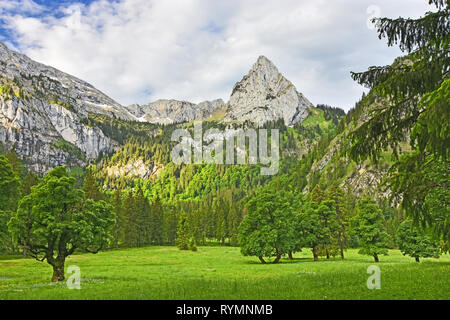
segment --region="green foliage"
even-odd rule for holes
[[[27,250],[31,256],[41,261],[46,260],[54,269],[53,281],[60,281],[64,279],[64,263],[66,258],[78,249],[96,253],[107,246],[110,238],[110,229],[114,223],[115,219],[111,206],[103,201],[84,200],[84,191],[75,188],[75,179],[67,176],[66,168],[56,167],[45,176],[42,182],[31,188],[31,193],[21,200],[17,212],[11,219],[8,225],[9,229],[16,243]]]
[[[349,222],[350,216],[348,208],[348,200],[344,191],[340,188],[338,183],[336,181],[328,191],[326,198],[334,202],[335,209],[336,213],[336,224],[332,239],[333,246],[337,246],[340,252],[341,258],[344,259],[344,251],[348,244],[348,240]]]
[[[430,237],[414,226],[412,220],[405,220],[399,227],[397,233],[397,242],[401,251],[404,255],[408,255],[414,258],[418,263],[420,258],[433,257],[439,257],[439,247],[437,243],[432,241],[431,237]]]
[[[190,242],[189,244],[190,234],[190,227],[189,223],[188,218],[185,212],[181,211],[178,221],[177,233],[177,237],[176,241],[177,247],[181,250],[189,250]]]
[[[247,212],[239,228],[239,240],[242,254],[248,256],[257,256],[265,264],[264,257],[276,257],[273,263],[278,263],[282,255],[292,250],[295,245],[294,223],[296,216],[292,207],[292,196],[288,193],[281,194],[270,188],[259,191],[246,205]]]
[[[415,222],[423,227],[432,229],[435,237],[447,242],[450,242],[450,194],[448,191],[450,188],[449,161],[441,160],[434,155],[426,155],[416,151],[402,155],[399,160],[391,169],[391,173],[392,179],[390,185],[392,192],[399,197],[402,197],[401,201],[402,205],[408,212],[409,216],[413,218]]]
[[[91,199],[95,201],[97,201],[104,200],[104,196],[102,192],[100,190],[98,186],[95,178],[93,175],[91,170],[88,170],[88,171],[84,179],[83,188],[82,188],[84,192],[86,200],[87,199]]]
[[[319,224],[319,216],[317,210],[317,204],[307,202],[302,209],[298,218],[296,226],[296,233],[300,240],[301,238],[301,245],[307,247],[311,248],[314,256],[314,261],[318,261],[318,247],[322,239],[326,238],[326,234]]]
[[[55,145],[58,149],[60,149],[65,152],[72,156],[73,158],[78,159],[84,160],[86,159],[84,154],[78,147],[71,143],[67,141],[62,139],[63,140],[59,140]]]
[[[48,100],[50,104],[55,104],[60,106],[64,108],[69,111],[74,112],[76,112],[76,110],[74,106],[68,102],[66,102],[53,98]]]
[[[104,115],[96,114],[89,114],[87,119],[84,120],[84,124],[93,127],[97,127],[101,129],[105,135],[118,142],[121,144],[125,144],[129,139],[134,138],[148,138],[152,136],[160,128],[164,129],[167,127],[144,122],[129,121],[125,121],[114,117],[109,117]],[[170,135],[169,138],[170,141]]]
[[[366,197],[358,201],[356,210],[357,214],[351,221],[352,231],[354,234],[358,236],[361,247],[362,247],[359,252],[362,254],[373,256],[375,261],[378,262],[378,256],[381,254],[386,254],[389,252],[386,248],[388,239],[388,235],[385,229],[384,222],[384,218],[381,210],[375,201]]]
[[[20,188],[20,181],[14,173],[13,169],[7,158],[0,154],[0,251],[14,251],[14,244],[8,231],[7,224],[16,209],[20,193],[19,186]]]
[[[0,211],[16,211],[17,202],[20,192],[19,194],[20,179],[16,176],[10,163],[6,157],[0,154]]]
[[[2,84],[0,82],[0,95],[5,96],[6,100],[10,100],[14,97],[18,99],[23,95],[23,92],[21,88],[17,88],[17,86],[14,82],[8,81],[6,83]]]
[[[434,229],[437,235],[448,241],[448,210],[439,211],[436,201],[426,209],[424,203],[426,198],[434,199],[436,194],[442,194],[442,186],[448,190],[448,178],[430,174],[429,168],[441,168],[448,172],[448,160],[450,132],[449,92],[450,84],[448,77],[449,69],[449,46],[450,40],[449,1],[433,0],[428,2],[437,7],[438,11],[426,13],[424,17],[417,19],[394,19],[384,18],[376,19],[380,38],[386,38],[389,46],[399,45],[400,49],[407,52],[407,56],[396,59],[392,65],[383,67],[371,67],[367,72],[351,74],[355,80],[371,89],[370,95],[363,99],[370,119],[355,128],[349,137],[350,147],[347,152],[354,160],[359,161],[371,157],[374,161],[378,160],[382,151],[391,149],[397,157],[400,150],[399,146],[410,137],[411,153],[403,156],[392,167],[387,184],[404,208],[418,224],[435,223],[435,216],[440,216],[438,224]]]
[[[196,242],[194,237],[191,237],[189,241],[188,249],[194,252],[196,252],[198,250],[197,247]]]

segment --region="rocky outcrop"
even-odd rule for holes
[[[212,101],[207,101],[196,104],[190,102],[174,100],[158,100],[146,105],[139,105],[135,104],[125,108],[140,121],[153,123],[166,124],[183,123],[195,120],[203,120],[209,118],[216,112],[224,108],[226,104],[220,99]]]
[[[16,152],[24,159],[30,168],[39,173],[43,173],[52,167],[60,165],[69,166],[78,166],[85,165],[89,160],[97,158],[100,154],[111,152],[114,148],[116,143],[104,135],[99,128],[87,126],[85,121],[89,113],[99,113],[128,120],[135,119],[132,115],[117,103],[87,83],[53,68],[38,63],[21,54],[7,49],[4,45],[0,43],[0,142],[8,148],[14,147]]]
[[[164,168],[162,165],[152,162],[146,163],[141,159],[135,159],[131,161],[124,165],[118,165],[107,167],[104,169],[109,176],[119,178],[117,177],[137,178],[141,178],[145,179],[156,176]]]
[[[267,122],[282,119],[286,125],[291,126],[305,119],[308,114],[307,110],[313,106],[302,94],[298,92],[293,84],[282,75],[270,60],[263,56],[261,56],[247,75],[239,82],[234,87],[229,101],[227,107],[225,121],[230,122],[242,122],[249,121],[259,126]]]

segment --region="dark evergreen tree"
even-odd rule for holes
[[[191,237],[190,234],[190,228],[189,221],[188,217],[184,211],[181,211],[178,218],[177,236],[176,241],[177,247],[181,250],[188,250],[189,248],[189,242]]]
[[[407,55],[396,60],[392,65],[381,67],[372,67],[366,72],[351,74],[355,80],[371,89],[370,93],[364,100],[370,114],[369,119],[357,127],[349,136],[350,146],[348,152],[354,160],[361,161],[369,157],[377,162],[382,151],[391,149],[396,156],[401,150],[400,145],[409,139],[412,150],[399,158],[391,169],[388,186],[411,217],[422,225],[433,227],[436,235],[441,237],[446,241],[450,240],[449,223],[450,218],[448,211],[443,215],[433,206],[427,206],[427,198],[435,198],[443,192],[448,193],[450,179],[429,173],[435,170],[442,170],[448,173],[449,162],[448,157],[450,146],[450,112],[449,45],[450,41],[449,2],[445,0],[429,0],[429,4],[437,8],[437,12],[428,12],[420,19],[391,18],[375,18],[380,39],[386,38],[389,46],[398,45]],[[445,200],[448,207],[448,195]]]
[[[0,154],[0,251],[14,251],[14,244],[10,234],[8,231],[7,224],[13,215],[17,208],[17,203],[20,193],[19,189],[20,187],[20,182],[13,170],[11,165],[6,157]]]
[[[150,231],[151,236],[150,243],[156,245],[162,245],[164,240],[164,213],[162,204],[160,199],[157,196],[151,205],[150,212],[150,227],[151,233]]]
[[[98,186],[95,178],[91,170],[88,170],[88,171],[84,179],[83,188],[83,190],[85,194],[86,199],[91,199],[95,201],[104,200],[104,196],[102,192],[100,190]]]
[[[335,239],[339,248],[341,259],[344,259],[344,251],[347,246],[348,242],[349,217],[347,200],[345,192],[339,187],[339,183],[335,182],[328,191],[327,199],[334,201],[336,212],[336,218],[337,226],[335,234]]]

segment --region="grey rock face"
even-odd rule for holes
[[[86,82],[53,68],[34,61],[23,55],[9,49],[0,42],[0,142],[8,148],[14,147],[30,168],[39,173],[43,173],[55,166],[83,166],[100,155],[115,150],[118,144],[106,136],[99,128],[88,126],[86,121],[89,113],[95,113],[126,120],[165,124],[174,124],[206,119],[213,116],[222,118],[226,110],[225,121],[243,122],[247,120],[259,125],[282,118],[288,126],[303,120],[307,115],[307,109],[313,105],[287,80],[281,75],[273,64],[265,57],[260,57],[249,73],[234,88],[229,102],[225,104],[221,99],[196,104],[184,101],[170,100],[161,100],[145,105],[122,106]]]
[[[135,119],[132,115],[117,103],[90,85],[76,78],[55,69],[36,62],[21,54],[8,49],[0,42],[0,141],[9,148],[14,146],[16,151],[34,171],[42,173],[55,166],[62,165],[69,166],[73,165],[80,166],[104,153],[112,151],[117,144],[105,136],[99,128],[91,127],[84,124],[88,113],[98,113],[115,116],[124,119]]]
[[[307,109],[314,106],[302,94],[298,92],[293,84],[282,75],[270,60],[263,56],[261,56],[247,75],[239,82],[234,87],[229,101],[227,105],[227,109],[225,121],[230,122],[242,122],[249,121],[258,125],[262,125],[268,121],[283,119],[286,125],[291,126],[305,119],[308,116]]]
[[[190,102],[174,100],[158,100],[149,104],[140,106],[135,104],[125,108],[140,121],[154,123],[165,124],[169,124],[189,122],[195,120],[203,120],[213,115],[213,113],[225,107],[223,100],[220,99],[212,101],[207,101],[196,104]]]

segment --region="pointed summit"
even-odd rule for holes
[[[270,60],[266,57],[262,55],[260,56],[259,56],[256,62],[253,66],[253,69],[263,68],[270,69],[275,69],[278,73],[278,70],[271,60]]]
[[[229,101],[227,107],[227,111],[225,121],[236,122],[240,122],[249,121],[259,126],[269,121],[273,121],[282,118],[286,125],[292,126],[297,123],[302,121],[307,115],[307,109],[313,106],[302,94],[297,91],[294,85],[281,74],[273,63],[269,59],[264,56],[260,56],[247,75],[239,82],[234,87]]]

